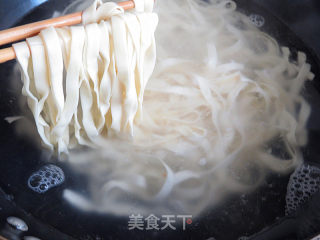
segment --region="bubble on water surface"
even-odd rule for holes
[[[286,201],[286,215],[292,214],[295,211],[304,203],[308,201],[313,195],[319,191],[320,185],[319,187],[320,181],[320,170],[318,167],[314,166],[304,163],[291,175],[287,190]]]
[[[63,183],[65,179],[64,173],[61,168],[58,167],[54,165],[50,164],[43,167],[39,170],[31,175],[28,180],[28,184],[29,188],[36,192],[40,193],[44,193],[50,189]]]

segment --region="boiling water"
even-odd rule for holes
[[[118,200],[112,200],[113,192],[121,191],[118,188],[125,185],[111,181],[123,176],[112,174],[113,169],[120,170],[116,173],[119,173],[121,168],[126,170],[131,169],[134,171],[134,164],[122,164],[130,162],[130,156],[120,157],[121,164],[117,165],[117,156],[110,160],[110,155],[103,153],[98,153],[102,156],[97,158],[97,154],[82,156],[75,155],[72,159],[71,165],[76,174],[84,174],[89,177],[90,181],[87,190],[87,185],[80,191],[75,191],[72,186],[68,187],[68,191],[74,193],[73,198],[69,200],[81,209],[87,204],[92,211],[110,212],[121,215],[126,215],[135,211],[139,211],[139,200],[133,198],[129,196],[131,194],[124,194],[123,200],[128,200],[123,212],[118,211],[123,205],[113,209],[115,211],[109,211],[113,206],[113,202]],[[300,186],[291,186],[296,185],[297,181],[292,177],[288,187],[287,208],[287,214],[292,213],[300,203],[304,203],[304,199],[298,191]],[[50,181],[40,177],[40,170],[31,175],[29,181],[34,174],[31,182],[35,182],[33,191],[37,193],[48,193],[48,190],[58,185],[51,186]],[[150,162],[144,162],[146,165],[151,167],[147,172],[151,169],[158,169],[160,176],[158,180],[154,179],[152,181],[164,183],[165,176],[172,173],[165,168],[164,165]],[[248,163],[243,169],[237,167],[232,175],[238,177],[238,175],[245,176],[247,172],[245,168],[251,168],[255,172],[255,167],[253,163]],[[201,168],[206,169],[211,167],[210,162],[205,158],[199,158],[196,163]],[[145,183],[140,177],[136,178],[129,176],[125,180],[125,182],[137,182],[141,187]],[[215,195],[211,200],[212,204],[220,199],[223,193],[216,189]],[[259,16],[251,16],[251,20],[259,27],[263,21]],[[201,198],[201,193],[189,191],[189,195],[193,195]],[[113,186],[115,186],[109,194],[104,194],[102,190],[109,189]],[[313,190],[307,186],[307,190],[303,193],[303,197]],[[182,202],[177,201],[172,205],[176,207],[180,207]],[[169,208],[170,214],[176,211],[180,213],[178,209]],[[46,184],[43,187],[44,191],[40,189],[40,182]],[[255,178],[246,180],[246,184],[255,180]],[[146,212],[149,213],[153,208],[149,206]],[[106,206],[111,199],[112,203],[109,208]],[[179,164],[175,164],[176,169],[182,168]],[[145,208],[149,203],[143,202]],[[198,205],[195,200],[192,205]],[[296,193],[292,192],[298,192],[298,196],[296,199]],[[186,212],[192,211],[187,208]],[[75,202],[80,199],[79,204]],[[151,152],[150,159],[153,159]],[[302,185],[304,185],[308,182],[303,182]],[[46,221],[51,220],[45,217]],[[101,188],[102,185],[106,188]],[[72,12],[76,10],[73,8]],[[314,192],[317,190],[313,188]],[[211,204],[207,202],[206,205]],[[26,185],[24,180],[23,184]],[[303,168],[307,166],[306,164]],[[295,176],[297,175],[296,171]]]

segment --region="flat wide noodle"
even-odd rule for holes
[[[23,93],[28,99],[28,105],[33,113],[39,134],[45,146],[51,149],[57,148],[59,154],[78,144],[82,145],[95,146],[102,144],[104,139],[111,135],[117,135],[121,134],[133,135],[133,126],[137,116],[141,116],[143,97],[144,90],[154,68],[156,57],[154,34],[158,23],[158,16],[152,12],[153,0],[136,0],[137,9],[126,12],[115,3],[97,1],[83,13],[83,26],[68,27],[60,29],[50,28],[43,30],[38,36],[30,38],[25,42],[15,44],[14,48],[22,71],[22,77],[24,84]]]

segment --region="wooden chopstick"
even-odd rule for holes
[[[0,32],[0,46],[6,44],[11,43],[30,37],[37,35],[42,30],[49,27],[61,27],[74,25],[82,23],[82,12],[75,13],[59,17],[45,20],[24,25],[1,31]],[[16,55],[13,48],[9,47],[10,48],[0,49],[0,63],[2,63],[15,59]],[[126,10],[131,9],[135,7],[133,0],[122,2],[116,3],[120,6]]]
[[[10,48],[1,49],[0,52],[0,63],[2,63],[12,60],[16,58],[16,55],[14,50],[13,47],[8,47]]]
[[[82,19],[82,12],[77,12],[79,13],[75,13],[55,18],[45,20],[28,24],[0,31],[0,46],[6,44],[11,43],[30,37],[37,35],[40,31],[44,29],[52,26],[55,27],[59,27],[75,25],[81,23]]]

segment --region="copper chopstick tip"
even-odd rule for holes
[[[10,48],[1,49],[0,52],[0,63],[2,63],[12,60],[16,58],[16,55],[14,50],[11,46]]]

